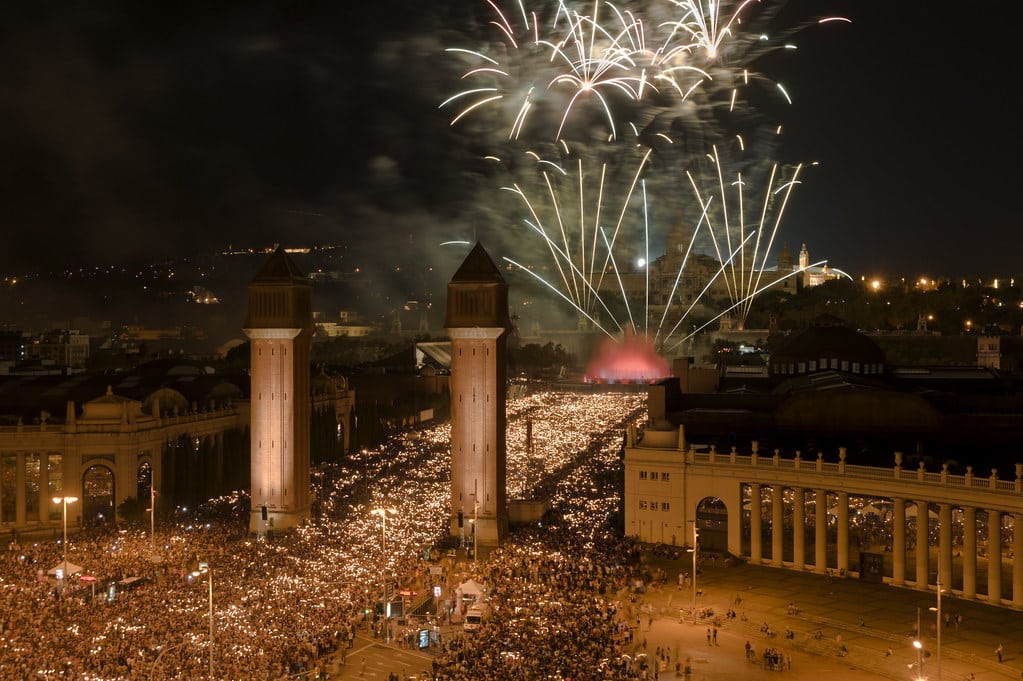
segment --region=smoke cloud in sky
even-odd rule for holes
[[[450,239],[481,239],[498,251],[513,243],[520,222],[493,187],[495,177],[479,162],[494,132],[476,124],[449,126],[451,114],[437,107],[457,86],[458,71],[444,47],[479,47],[489,9],[484,2],[258,2],[215,3],[8,3],[0,13],[0,155],[0,214],[5,240],[0,267],[17,272],[85,263],[190,255],[234,246],[343,242],[369,259],[400,246],[445,266],[451,255],[437,245]],[[1021,109],[1019,89],[1007,79],[1020,65],[1007,20],[988,22],[987,30],[947,36],[948,22],[895,2],[876,7],[836,0],[829,6],[793,0],[782,17],[809,17],[832,11],[854,19],[848,29],[808,34],[795,55],[773,55],[765,66],[786,83],[794,98],[781,155],[820,163],[795,196],[779,238],[795,248],[803,242],[844,270],[1012,273],[1015,249],[991,247],[1017,241],[1013,178],[1022,149],[1016,116]]]

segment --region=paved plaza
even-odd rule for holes
[[[738,564],[726,567],[719,561],[705,563],[698,578],[697,615],[691,615],[692,589],[677,589],[677,574],[692,567],[688,560],[653,559],[652,565],[665,571],[668,580],[639,595],[633,607],[639,625],[627,653],[633,656],[645,653],[652,662],[659,648],[669,654],[660,678],[675,678],[675,663],[690,660],[692,681],[789,678],[795,680],[839,679],[853,681],[882,678],[904,681],[915,678],[917,653],[912,646],[919,608],[925,644],[924,675],[932,681],[938,678],[938,654],[935,636],[936,594],[788,570]],[[1023,679],[1023,612],[961,600],[947,594],[942,597],[942,614],[950,614],[950,623],[941,630],[941,677],[944,681]],[[364,629],[348,652],[346,665],[335,655],[328,666],[332,678],[386,680],[391,672],[419,678],[430,669],[432,655],[375,640]],[[788,655],[792,665],[783,671],[766,670],[761,663],[761,652],[770,647]],[[756,651],[756,663],[746,660],[745,645],[748,640]],[[707,632],[718,620],[716,642],[707,643]],[[462,635],[458,627],[444,627],[444,636]],[[996,649],[1002,645],[1002,663],[998,663]],[[713,617],[700,617],[704,609],[713,611]],[[734,619],[725,616],[730,609],[737,613]]]

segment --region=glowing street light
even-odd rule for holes
[[[397,513],[396,509],[375,508],[370,511],[374,515],[378,515],[381,519],[381,547],[382,551],[386,551],[386,539],[385,535],[386,531],[386,518],[388,514],[393,516]]]
[[[158,557],[155,540],[155,529],[156,491],[151,474],[150,481],[150,505],[147,510],[150,512],[151,520],[151,532],[150,536],[151,540],[151,560],[157,563]]]
[[[693,542],[690,551],[693,557],[692,578],[692,606],[695,611],[696,604],[697,584],[698,530],[696,520],[689,521],[693,523]]]
[[[215,678],[213,671],[214,640],[213,605],[213,593],[212,568],[205,562],[198,562],[198,570],[191,573],[193,577],[198,577],[205,572],[208,576],[208,607],[209,629],[209,674],[211,679]]]
[[[63,541],[62,545],[63,551],[63,562],[62,569],[66,576],[68,563],[67,558],[67,504],[77,502],[78,498],[74,496],[54,496],[53,503],[62,505],[63,529]]]
[[[393,515],[397,513],[397,509],[379,508],[371,509],[371,513],[380,517],[381,521],[381,578],[383,594],[382,599],[382,606],[384,619],[385,639],[385,643],[389,643],[388,610],[389,610],[388,591],[388,585],[385,572],[386,560],[386,518],[388,514]]]
[[[936,650],[937,672],[937,681],[941,681],[942,676],[941,665],[941,636],[942,622],[941,605],[942,583],[940,579],[940,572],[936,583],[937,597],[937,607],[931,607],[929,610],[936,613],[936,622],[937,626],[936,631]]]

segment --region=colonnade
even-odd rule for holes
[[[978,597],[978,541],[985,542],[988,567],[985,594],[989,601],[997,603],[1003,600],[1003,567],[1006,558],[1011,558],[1011,604],[1023,607],[1023,513],[901,497],[889,498],[892,510],[890,521],[891,583],[896,586],[911,584],[917,588],[925,588],[940,581],[943,588],[957,587],[962,596],[970,599]],[[835,532],[833,568],[840,573],[859,572],[859,560],[850,563],[850,492],[814,488],[814,556],[811,564],[807,565],[806,546],[806,488],[748,482],[749,522],[749,555],[751,562],[811,570],[822,574],[828,570],[829,526],[828,496],[834,497],[833,514]],[[907,506],[914,505],[916,514],[913,577],[907,581]],[[962,545],[957,552],[953,538],[953,510],[958,508],[962,518]],[[786,537],[785,528],[785,489],[791,492],[792,531]],[[937,529],[935,580],[931,580],[931,528]],[[769,532],[765,533],[764,497],[766,487],[770,492]],[[1003,542],[1002,530],[1005,518],[1011,518],[1011,538],[1007,544]],[[783,560],[786,539],[792,542],[791,562]],[[770,538],[770,554],[765,558],[763,540],[766,533]],[[932,525],[930,515],[933,508],[937,509],[936,525]]]

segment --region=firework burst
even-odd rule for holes
[[[483,132],[494,128],[508,133],[493,158],[511,159],[503,189],[515,200],[510,212],[522,216],[516,239],[517,253],[531,240],[536,247],[527,256],[504,259],[567,302],[577,313],[609,336],[631,333],[645,334],[664,347],[688,319],[697,330],[727,314],[744,326],[757,294],[793,275],[774,271],[767,265],[786,208],[804,165],[782,166],[770,163],[780,130],[751,107],[739,107],[741,89],[764,81],[785,102],[792,103],[785,86],[753,71],[754,62],[772,50],[794,48],[787,39],[804,25],[772,39],[752,25],[773,20],[781,4],[758,0],[719,3],[688,0],[619,5],[599,0],[579,6],[560,0],[532,11],[520,0],[508,15],[492,0],[487,0],[498,39],[477,50],[452,49],[463,65],[462,88],[440,105],[453,110],[452,125],[474,120]],[[691,232],[662,251],[652,245],[651,235],[669,214],[688,214]],[[735,160],[720,151],[723,141],[741,127],[754,139],[761,161]],[[709,300],[721,301],[716,315],[708,311]],[[524,151],[529,138],[540,140],[540,146]],[[674,205],[691,192],[688,207]],[[846,20],[831,16],[820,23]]]

